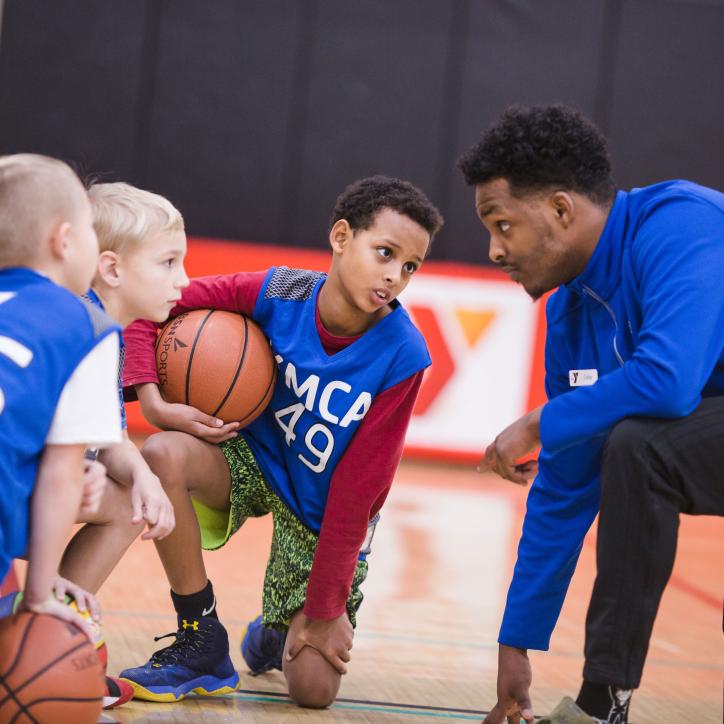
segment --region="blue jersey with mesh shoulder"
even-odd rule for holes
[[[0,269],[0,487],[0,580],[5,576],[13,558],[23,555],[27,549],[30,511],[30,497],[34,488],[40,459],[60,395],[77,366],[102,338],[118,329],[104,313],[43,276],[28,268]]]
[[[304,525],[316,533],[320,531],[332,474],[376,396],[430,365],[431,360],[422,336],[399,303],[394,304],[394,310],[347,347],[332,355],[325,352],[316,328],[316,297],[327,276],[316,272],[279,267],[269,269],[252,315],[269,339],[278,364],[278,376],[272,400],[263,414],[241,432],[268,482]]]
[[[119,336],[119,354],[118,383],[119,404],[122,429],[127,430],[127,419],[125,411],[123,388],[123,373],[125,357],[125,346],[122,333]],[[91,287],[82,297],[100,309],[105,312],[105,307],[102,301]]]

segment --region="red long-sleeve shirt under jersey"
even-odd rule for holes
[[[369,410],[333,473],[308,587],[304,612],[310,618],[330,620],[344,613],[360,549],[365,539],[369,520],[382,508],[402,454],[404,439],[423,375],[420,371],[376,396]],[[205,277],[193,280],[170,315],[175,316],[191,309],[208,308],[237,312],[251,316],[266,274],[262,271]],[[124,386],[146,383],[158,383],[153,347],[158,327],[151,322],[137,321],[124,331],[126,350]],[[333,335],[323,327],[317,309],[315,325],[326,354],[334,354],[354,342],[357,337],[342,337]]]

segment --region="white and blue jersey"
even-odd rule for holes
[[[252,316],[269,339],[278,364],[278,376],[272,400],[263,414],[241,432],[269,484],[303,524],[316,533],[320,531],[332,474],[376,396],[428,366],[431,362],[423,337],[398,302],[394,310],[347,347],[332,355],[325,353],[316,328],[316,297],[327,276],[320,273],[279,267],[270,269],[262,287]]]
[[[25,553],[28,541],[31,494],[34,488],[40,460],[59,400],[75,370],[100,341],[119,330],[105,314],[36,272],[23,268],[0,269],[0,486],[0,581],[5,575],[12,559]]]

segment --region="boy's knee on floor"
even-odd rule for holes
[[[287,682],[290,697],[298,706],[310,708],[324,708],[330,706],[336,698],[341,682],[341,676],[319,652],[309,647],[305,647],[291,662],[284,662],[284,672]]]

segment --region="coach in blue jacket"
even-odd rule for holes
[[[557,287],[547,304],[546,371],[547,403],[504,429],[486,451],[484,466],[522,485],[535,476],[528,498],[525,521],[499,638],[498,703],[485,721],[495,724],[519,712],[528,723],[533,721],[529,692],[531,677],[527,648],[547,650],[585,535],[599,510],[597,576],[587,617],[584,680],[576,703],[563,701],[558,710],[577,711],[583,721],[626,723],[631,691],[639,685],[655,615],[674,562],[679,513],[724,515],[724,194],[686,181],[671,181],[627,192],[615,190],[604,138],[591,122],[565,106],[510,108],[458,162],[468,184],[474,186],[477,215],[490,233],[490,257],[535,299]],[[541,445],[538,462],[516,462]]]

